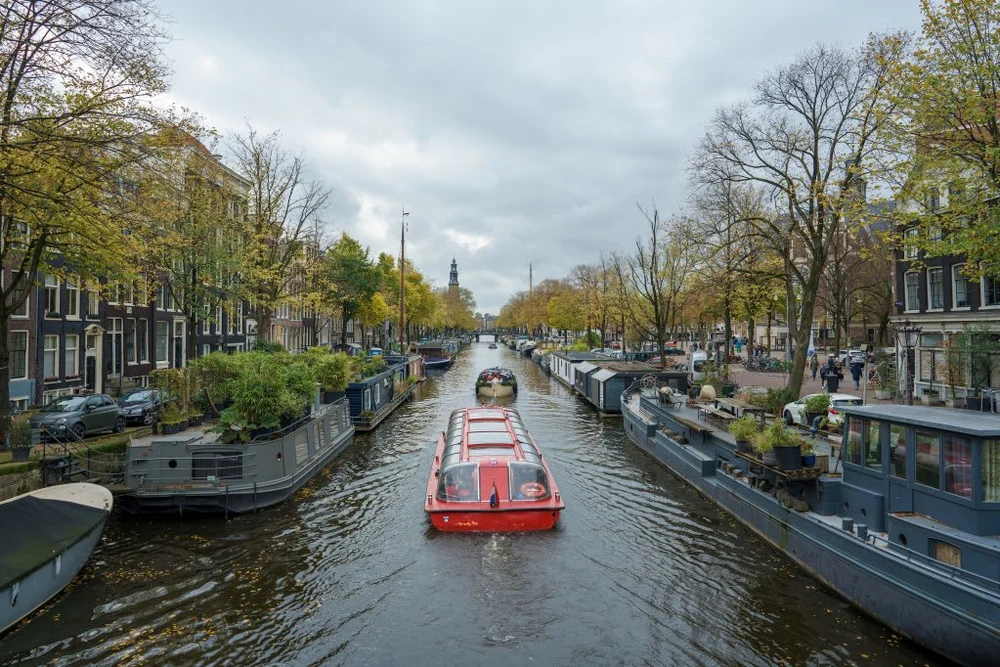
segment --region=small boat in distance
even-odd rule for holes
[[[35,490],[0,503],[0,523],[4,528],[4,538],[0,546],[0,620],[0,634],[41,606],[65,588],[87,561],[98,543],[113,503],[112,493],[103,486],[89,483],[69,483]]]
[[[491,342],[488,346],[488,349],[498,349],[498,347],[496,343],[495,342]]]
[[[565,506],[548,466],[515,410],[501,407],[460,408],[451,413],[447,431],[442,432],[436,450],[426,492],[425,510],[438,530],[476,532],[546,530],[554,527]]]
[[[513,372],[509,369],[498,367],[491,367],[482,371],[476,381],[476,392],[478,396],[495,398],[512,396],[517,394],[517,379]]]

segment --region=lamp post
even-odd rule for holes
[[[405,324],[404,314],[405,278],[404,280],[405,266],[405,218],[410,214],[403,208],[401,215],[401,241],[400,264],[399,268],[400,272],[399,314],[399,334],[400,354],[405,354],[404,341],[404,322]]]
[[[914,356],[914,350],[918,343],[921,327],[914,325],[907,318],[903,323],[901,327],[897,328],[896,335],[900,346],[904,348],[906,357],[906,397],[908,406],[913,404],[915,361]]]

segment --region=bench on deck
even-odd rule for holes
[[[706,436],[712,432],[712,428],[698,422],[676,415],[671,415],[670,419],[676,422],[689,431],[689,438],[696,433],[700,436],[703,442]]]
[[[699,411],[699,415],[703,417],[705,420],[717,425],[721,428],[727,428],[729,423],[738,418],[733,414],[726,411],[706,406]]]

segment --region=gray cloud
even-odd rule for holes
[[[400,206],[411,212],[406,253],[435,285],[446,285],[452,256],[457,257],[462,285],[474,291],[480,311],[497,312],[513,291],[527,288],[527,262],[533,260],[535,280],[565,277],[574,265],[596,261],[602,251],[629,250],[645,225],[634,204],[654,201],[666,215],[683,206],[686,157],[717,106],[741,99],[761,75],[817,41],[859,46],[870,32],[917,28],[920,19],[915,1],[813,3],[794,0],[758,2],[524,2],[338,1],[256,2],[250,0],[174,1],[164,4],[175,40],[167,50],[175,68],[171,98],[197,111],[222,132],[240,131],[246,118],[262,131],[280,129],[289,147],[304,154],[315,175],[336,189],[335,205],[328,214],[331,235],[345,230],[378,252],[398,253]]]

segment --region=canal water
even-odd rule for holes
[[[289,502],[254,515],[232,519],[154,520],[115,516],[109,523],[101,545],[81,575],[48,609],[0,640],[0,663],[23,665],[679,665],[932,665],[941,664],[849,606],[625,440],[620,419],[602,419],[583,401],[511,351],[479,343],[462,353],[450,371],[423,382],[416,397],[371,434],[357,436],[351,448]],[[421,508],[435,441],[453,408],[476,405],[474,382],[479,370],[496,364],[513,368],[520,382],[519,396],[511,400],[547,457],[568,506],[555,531],[532,534],[442,534],[429,527]]]

